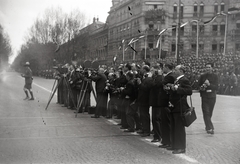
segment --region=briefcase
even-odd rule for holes
[[[194,107],[190,107],[187,111],[182,114],[182,120],[183,124],[185,127],[189,127],[197,118],[196,114],[195,109]]]
[[[196,114],[195,109],[192,105],[192,100],[190,95],[190,99],[191,107],[187,109],[184,113],[182,113],[182,109],[181,107],[181,112],[182,122],[185,127],[189,127],[197,118]]]

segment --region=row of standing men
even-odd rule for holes
[[[95,81],[96,101],[96,108],[93,118],[98,118],[101,116],[111,118],[114,113],[121,119],[121,127],[126,132],[132,132],[136,131],[143,137],[150,136],[151,132],[150,127],[150,117],[149,110],[152,106],[153,142],[161,142],[160,148],[166,148],[176,154],[185,153],[186,149],[186,135],[185,128],[182,122],[182,113],[186,111],[189,107],[187,100],[187,96],[192,94],[192,90],[190,82],[184,75],[186,68],[182,65],[175,66],[171,63],[158,64],[150,67],[149,63],[145,62],[139,70],[135,64],[126,64],[120,67],[116,71],[113,69],[107,70],[100,67],[97,72],[90,70],[85,70],[71,66],[68,74],[60,76],[59,80],[60,84],[58,90],[58,102],[72,109],[77,109],[77,112],[83,112],[90,107],[90,93],[93,91],[91,82]],[[200,76],[199,83],[202,100],[202,107],[207,133],[213,134],[214,128],[211,121],[212,114],[216,99],[216,93],[215,84],[217,87],[217,79],[211,71]],[[84,99],[83,103],[79,106],[79,102],[81,95],[81,91],[85,93]],[[86,83],[91,85],[83,87]],[[206,65],[212,67],[211,63]],[[65,82],[60,79],[67,79]]]

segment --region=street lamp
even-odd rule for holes
[[[227,13],[221,12],[221,16],[222,15],[226,16],[225,23],[225,28],[224,41],[224,47],[223,54],[225,57],[226,53],[226,47],[227,43],[226,45],[227,40],[227,36],[228,22],[228,14],[230,14],[228,11]]]
[[[224,50],[223,55],[226,55],[227,41],[227,37],[228,23],[228,15],[230,15],[240,13],[240,9],[235,9],[237,10],[228,11],[227,13],[223,12],[219,13],[222,15],[226,16],[225,23],[225,29],[224,44]]]

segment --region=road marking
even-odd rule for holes
[[[190,157],[184,154],[176,154],[176,156],[183,159],[192,163],[200,163],[198,161],[193,158]]]
[[[190,157],[184,154],[178,154],[174,155],[182,159],[192,163],[200,163],[195,159]],[[144,138],[146,139],[142,139],[140,140],[147,141],[147,143],[154,145],[159,146],[159,142],[152,143],[150,138]],[[109,122],[115,125],[119,124],[115,121],[110,119],[109,119],[108,120]],[[131,133],[131,134],[135,135],[139,135],[135,132]]]
[[[53,92],[49,90],[33,82],[33,84],[42,89],[50,93],[51,93]],[[56,92],[55,95],[56,97]]]
[[[116,121],[108,119],[109,122],[115,125],[119,124],[116,122]]]

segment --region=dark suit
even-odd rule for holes
[[[103,115],[101,116],[106,116],[107,108],[107,100],[108,96],[106,91],[105,93],[104,91],[106,84],[107,77],[106,76],[104,73],[99,73],[95,75],[92,75],[90,78],[95,82],[96,82],[95,86],[96,90],[96,94],[97,98],[96,103],[96,107],[95,116],[98,116],[96,117]]]
[[[162,136],[162,144],[171,145],[170,136],[170,120],[169,105],[169,95],[167,91],[163,89],[164,85],[165,85],[169,83],[173,84],[175,80],[174,75],[171,71],[170,73],[163,77],[163,81],[161,85],[158,97],[159,97],[158,100],[159,106],[161,110],[161,124],[160,124]]]
[[[126,111],[125,109],[126,107],[124,103],[125,96],[120,93],[117,101],[118,114],[121,119],[121,124],[123,128],[128,128],[128,126],[126,118]],[[127,83],[128,82],[125,75],[123,73],[117,80],[116,84],[117,88],[124,87]]]
[[[163,80],[163,76],[161,75],[154,75],[152,78],[152,84],[150,92],[149,101],[150,106],[152,106],[152,122],[154,134],[153,138],[156,139],[161,139],[161,127],[160,129],[161,121],[161,110],[160,106],[158,102],[158,96],[163,86],[162,84]]]
[[[178,87],[176,91],[170,91],[170,95],[169,100],[172,106],[170,109],[171,111],[171,122],[171,147],[174,149],[185,149],[186,147],[186,136],[185,127],[182,122],[182,117],[181,119],[182,112],[186,111],[189,107],[188,103],[187,102],[187,95],[191,95],[192,93],[192,89],[189,80],[184,76],[175,81],[174,85],[177,85]]]
[[[147,78],[144,78],[139,86],[138,93],[137,104],[138,102],[140,114],[140,118],[142,125],[142,129],[143,133],[149,133],[150,135],[150,122],[149,105],[149,98],[151,86],[152,80],[153,79],[149,77],[145,77]]]
[[[212,122],[211,119],[216,100],[216,94],[218,87],[218,76],[215,74],[211,73],[204,73],[206,74],[202,74],[199,79],[199,87],[201,87],[204,83],[206,79],[208,79],[210,83],[210,87],[209,85],[206,89],[202,90],[200,90],[200,95],[202,99],[202,106],[203,116],[205,124],[205,128],[206,130],[210,130],[210,129],[214,130],[214,127]]]
[[[133,80],[130,80],[126,85],[125,89],[122,91],[122,95],[125,96],[124,104],[126,111],[126,120],[128,125],[128,129],[132,131],[136,130],[135,129],[135,124],[137,129],[138,127],[139,129],[139,117],[136,109],[131,108],[130,105],[132,103],[136,100],[135,87]]]

